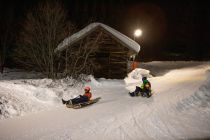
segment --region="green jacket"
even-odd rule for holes
[[[140,88],[143,90],[146,89],[146,85],[148,84],[149,86],[149,90],[151,90],[151,85],[149,81],[148,80],[144,80]]]

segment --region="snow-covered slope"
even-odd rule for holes
[[[22,77],[18,76],[19,80],[15,79],[14,72],[12,72],[10,76],[10,73],[9,73],[1,77],[3,79],[8,79],[4,80],[0,81],[0,119],[3,119],[12,118],[16,116],[21,116],[29,113],[33,113],[41,111],[48,110],[60,105],[61,103],[61,97],[66,98],[68,99],[78,95],[82,92],[83,92],[82,88],[84,86],[82,82],[78,82],[72,78],[68,78],[59,80],[43,79],[22,79]],[[34,74],[30,76],[34,76],[36,74]],[[13,80],[7,80],[11,78]]]
[[[17,85],[27,88],[16,88],[26,92],[28,87],[45,88],[51,92],[42,93],[49,98],[48,102],[44,97],[44,104],[48,106],[42,111],[28,114],[24,116],[10,119],[3,119],[0,123],[0,139],[6,140],[11,139],[29,140],[34,139],[55,140],[59,139],[68,140],[83,140],[85,139],[96,140],[100,139],[105,140],[122,140],[151,139],[195,139],[210,138],[210,63],[208,62],[202,64],[183,67],[179,67],[179,62],[175,62],[178,69],[174,68],[167,71],[163,76],[152,77],[148,78],[151,82],[154,93],[151,98],[131,97],[127,94],[129,90],[133,90],[135,86],[141,84],[137,79],[141,79],[141,73],[149,76],[149,71],[140,69],[134,71],[124,80],[99,79],[97,80],[92,77],[88,77],[91,81],[85,83],[91,85],[94,98],[99,96],[103,97],[99,102],[91,106],[77,110],[69,109],[62,105],[56,100],[63,96],[67,99],[79,93],[84,85],[80,84],[70,84],[75,86],[66,85],[73,80],[68,80],[68,82],[44,80],[33,81],[33,80],[28,81],[24,84],[19,80],[15,81]],[[9,83],[15,85],[12,81],[2,81],[0,89],[5,90],[1,94],[10,92],[11,97],[17,97],[12,95],[11,89],[6,89]],[[158,62],[158,68],[161,69],[161,65],[165,68],[165,62]],[[150,71],[154,73],[155,66]],[[72,93],[73,90],[78,91],[78,93]],[[31,96],[34,98],[40,97],[38,96]],[[17,93],[18,89],[12,92]],[[34,94],[34,91],[29,92]],[[21,95],[17,94],[18,98]],[[39,101],[40,99],[35,99]]]

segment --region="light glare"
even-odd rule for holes
[[[138,29],[136,30],[135,30],[134,34],[137,38],[138,37],[142,35],[142,30]]]

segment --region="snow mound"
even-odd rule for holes
[[[73,79],[72,77],[68,77],[61,79],[54,80],[46,78],[42,79],[16,79],[15,78],[14,73],[17,73],[17,71],[13,72],[9,72],[2,77],[4,81],[0,81],[0,89],[1,87],[0,96],[0,119],[12,118],[12,117],[25,115],[26,114],[51,109],[57,106],[62,105],[61,98],[65,100],[69,100],[69,99],[77,97],[79,95],[84,94],[84,86],[91,86],[91,91],[95,92],[94,89],[103,85],[98,81],[91,75],[80,75],[79,80]],[[11,80],[11,76],[14,80]],[[4,80],[9,78],[10,80]]]
[[[187,110],[189,109],[193,109],[195,110],[197,108],[204,108],[210,112],[210,70],[207,70],[206,73],[206,80],[199,88],[196,92],[189,97],[184,99],[180,102],[177,103],[177,109],[181,111]]]
[[[128,74],[128,75],[124,80],[124,81],[126,85],[126,89],[130,91],[134,91],[136,86],[138,85],[139,86],[141,82],[142,84],[142,77],[152,78],[152,75],[151,75],[149,70],[144,69],[140,68],[137,68],[135,69]]]
[[[0,82],[1,91],[0,92],[0,119],[13,118],[11,117],[20,116],[30,113],[33,113],[50,109],[52,109],[57,106],[62,105],[61,101],[61,97],[67,100],[71,98],[73,98],[84,92],[83,89],[85,81],[79,81],[69,77],[66,78],[57,80],[47,79],[48,78],[40,79],[35,79],[13,80],[5,81],[5,80]],[[11,77],[9,72],[8,74],[5,78]],[[14,75],[12,72],[12,76]]]
[[[29,113],[36,112],[43,110],[47,108],[46,104],[38,102],[39,101],[34,100],[30,97],[25,96],[23,95],[21,96],[17,95],[13,95],[10,93],[11,94],[7,94],[1,95],[0,100],[0,119],[12,118],[12,117],[25,115],[25,114]]]
[[[145,69],[137,68],[135,70],[131,71],[128,75],[124,80],[126,84],[140,82],[143,76],[144,77],[151,78],[152,76],[150,73],[150,71]]]
[[[83,93],[84,81],[80,81],[76,80],[71,77],[66,77],[66,78],[55,80],[44,78],[46,79],[28,80],[19,81],[18,84],[24,83],[30,85],[34,86],[36,91],[33,91],[34,94],[37,95],[39,99],[43,100],[47,100],[49,98],[43,97],[46,95],[48,94],[52,96],[54,93],[59,99],[63,98],[67,100],[74,97],[79,95],[79,94]],[[41,87],[42,91],[39,91]],[[42,92],[43,94],[44,92],[44,96],[43,96]]]
[[[59,96],[56,95],[54,91],[45,88],[37,87],[31,85],[27,85],[10,83],[1,83],[1,89],[3,89],[4,90],[0,92],[0,119],[11,118],[15,116],[20,116],[24,115],[28,113],[36,112],[48,109],[54,106],[56,106],[60,104],[60,100]]]
[[[141,77],[146,77],[150,78],[153,76],[150,75],[150,71],[145,69],[138,68],[132,71],[132,72],[128,74],[128,77],[133,79],[140,80],[143,78]]]
[[[205,82],[194,95],[194,99],[196,99],[200,101],[200,106],[203,107],[208,107],[206,106],[210,107],[210,71],[209,69],[206,73],[206,76],[207,78]]]
[[[204,67],[209,66],[208,62],[191,61],[152,61],[150,62],[143,63],[145,62],[143,62],[139,64],[139,67],[145,69],[149,69],[152,75],[158,76],[162,76],[166,74],[172,70],[178,69],[189,68],[194,67],[194,68],[198,67],[197,68],[201,67],[206,68]]]

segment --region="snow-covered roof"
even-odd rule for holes
[[[109,33],[120,43],[126,47],[136,52],[137,54],[140,50],[140,45],[136,42],[130,38],[116,30],[104,24],[100,23],[92,23],[90,24],[78,32],[64,39],[58,46],[55,50],[55,52],[64,50],[67,47],[72,45],[89,34],[93,32],[93,31],[99,27],[103,28],[105,30]]]

